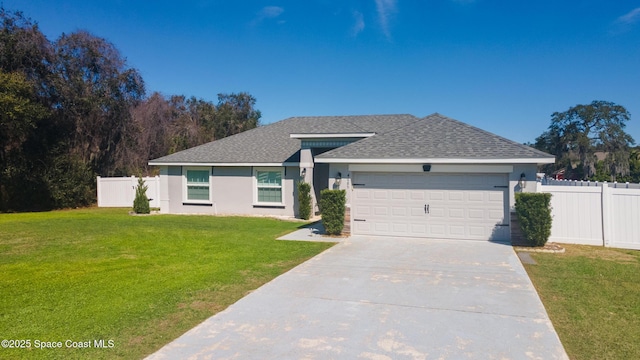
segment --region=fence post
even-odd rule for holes
[[[610,189],[606,181],[602,185],[601,189],[602,217],[603,246],[608,247],[610,246],[611,236],[611,222],[610,199],[611,201]]]
[[[97,176],[97,206],[100,207],[101,207],[102,200],[101,197],[101,177],[99,176]]]

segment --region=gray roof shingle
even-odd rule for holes
[[[152,165],[172,164],[183,163],[187,164],[208,163],[270,163],[299,162],[300,139],[291,139],[289,134],[317,134],[373,132],[381,134],[420,120],[412,115],[396,115],[331,116],[294,117],[250,130],[225,138],[207,143],[150,161]]]
[[[319,155],[317,159],[487,159],[524,159],[555,158],[553,156],[453,119],[435,113],[419,120],[385,133],[361,140]]]
[[[151,165],[174,164],[222,163],[270,163],[299,162],[300,140],[291,138],[289,134],[376,133],[376,135],[324,153],[315,158],[322,159],[471,159],[553,159],[553,156],[453,119],[435,113],[421,119],[408,115],[323,116],[309,117],[294,117],[172,154],[150,161]]]

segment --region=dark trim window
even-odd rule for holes
[[[184,200],[187,202],[192,202],[209,203],[211,199],[210,170],[207,168],[187,168],[184,170],[185,188],[185,196]]]
[[[255,183],[254,200],[255,204],[260,205],[283,205],[284,203],[283,195],[284,191],[284,173],[282,168],[254,168],[254,185]]]

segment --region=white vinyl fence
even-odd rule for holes
[[[563,243],[595,245],[640,250],[640,187],[635,184],[591,183],[585,182],[581,185],[576,182],[572,184],[545,185],[537,184],[537,192],[548,193],[552,194],[551,202],[553,222],[549,241]]]
[[[97,193],[98,207],[132,207],[135,196],[135,190],[139,179],[134,176],[130,177],[108,178],[97,177]],[[155,177],[142,177],[148,187],[146,194],[150,201],[150,207],[160,207],[160,179],[158,175]]]
[[[596,187],[605,184],[610,187],[615,188],[636,189],[640,189],[640,184],[636,183],[631,183],[627,182],[623,183],[613,182],[599,182],[595,181],[573,180],[557,180],[548,178],[543,180],[542,184],[545,185],[573,186],[594,186]]]

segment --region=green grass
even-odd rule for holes
[[[562,245],[567,249],[565,254],[533,254],[532,256],[538,264],[525,266],[542,300],[556,330],[570,358],[575,360],[588,359],[640,359],[640,285],[640,251],[572,245]]]
[[[0,358],[139,358],[151,353],[210,316],[222,310],[259,286],[332,245],[324,243],[276,241],[275,238],[298,228],[302,224],[263,218],[158,215],[154,216],[129,216],[126,209],[93,209],[21,214],[0,214],[0,339],[30,339],[31,349],[0,349]],[[64,341],[91,342],[102,339],[113,340],[113,348],[67,349]],[[34,349],[35,340],[63,342],[63,349]]]

